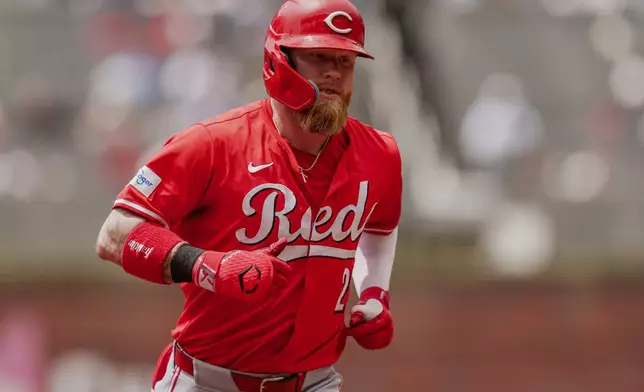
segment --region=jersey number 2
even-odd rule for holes
[[[343,312],[345,308],[345,304],[343,303],[343,299],[347,293],[349,286],[351,278],[351,273],[349,268],[345,268],[343,272],[342,279],[342,289],[335,306],[335,312]]]

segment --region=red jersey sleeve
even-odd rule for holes
[[[172,136],[154,156],[135,174],[133,178],[118,195],[113,207],[124,208],[147,219],[156,221],[169,229],[196,208],[206,191],[211,180],[214,166],[214,143],[209,133],[203,125],[196,124]]]
[[[384,181],[386,185],[384,188],[383,195],[376,206],[365,227],[365,232],[375,234],[389,234],[397,228],[401,215],[402,193],[402,159],[395,139],[389,134],[382,132],[378,132],[385,141],[387,145],[388,170]]]

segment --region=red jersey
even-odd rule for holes
[[[337,361],[345,346],[344,317],[357,245],[362,232],[389,233],[398,225],[401,209],[401,158],[394,138],[351,118],[335,143],[344,152],[317,164],[337,165],[330,181],[314,183],[304,182],[296,157],[287,142],[274,127],[269,100],[263,100],[228,112],[211,121],[199,123],[174,135],[120,193],[114,205],[160,223],[194,246],[215,251],[252,250],[268,246],[282,236],[290,243],[278,257],[292,265],[293,274],[287,288],[260,308],[236,303],[189,283],[180,284],[187,301],[172,335],[189,354],[208,363],[234,370],[258,373],[289,373],[305,371],[331,365]]]

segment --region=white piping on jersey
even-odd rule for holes
[[[356,251],[333,247],[318,245],[291,245],[286,247],[278,257],[284,261],[290,261],[301,258],[310,257],[327,257],[339,259],[351,259],[355,257]]]
[[[330,257],[340,259],[350,259],[355,258],[356,250],[349,250],[345,249],[326,246],[316,245],[311,245],[310,247],[309,256],[319,256]]]
[[[397,227],[393,229],[375,229],[365,228],[364,232],[378,233],[382,233],[389,234],[393,232],[393,231],[397,229]]]
[[[127,200],[121,199],[117,199],[114,204],[115,207],[119,205],[119,204],[127,206],[132,208],[154,219],[160,223],[166,228],[169,228],[169,226],[166,222],[161,216],[150,210],[146,208],[134,203]]]

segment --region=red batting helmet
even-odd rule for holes
[[[273,19],[267,33],[265,41],[265,53],[263,75],[268,95],[290,108],[298,111],[308,107],[316,101],[318,94],[317,86],[300,75],[293,69],[281,48],[318,48],[339,49],[352,51],[363,57],[374,59],[364,48],[365,26],[359,11],[349,0],[287,0],[281,7]]]

